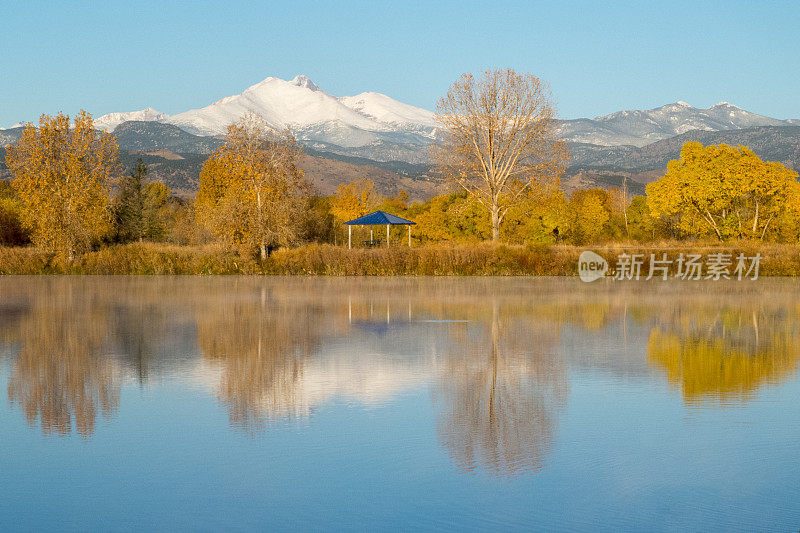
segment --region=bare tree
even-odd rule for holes
[[[433,155],[441,173],[471,194],[490,211],[493,241],[499,241],[499,227],[509,207],[515,204],[526,190],[535,184],[556,184],[568,158],[566,144],[556,136],[555,107],[547,85],[531,74],[518,74],[511,69],[486,71],[479,80],[470,74],[464,74],[451,86],[447,95],[437,103],[437,120],[443,131],[443,139],[433,147]]]

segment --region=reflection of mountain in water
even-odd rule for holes
[[[204,355],[205,381],[215,389],[221,401],[228,407],[232,425],[252,430],[267,426],[272,422],[307,417],[317,408],[328,402],[338,400],[376,406],[391,399],[397,393],[429,382],[439,342],[427,333],[430,325],[411,320],[410,301],[403,294],[373,296],[367,292],[350,292],[347,285],[336,284],[324,291],[309,289],[308,280],[294,280],[282,286],[260,280],[239,286],[222,297],[217,293],[207,293],[210,305],[198,305],[197,318],[200,346]]]

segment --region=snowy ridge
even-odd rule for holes
[[[280,128],[288,126],[298,130],[311,126],[334,122],[346,127],[353,127],[365,130],[378,130],[385,129],[377,122],[345,106],[335,97],[321,90],[305,76],[298,76],[289,82],[271,77],[247,89],[241,94],[225,98],[199,110],[192,110],[172,116],[165,121],[193,133],[204,135],[213,135],[224,134],[228,125],[237,120],[247,112],[252,111],[262,116],[270,125]]]
[[[94,120],[94,124],[97,129],[112,132],[118,126],[124,122],[129,121],[150,121],[163,122],[169,116],[150,107],[138,111],[110,113],[102,116]]]
[[[228,126],[250,111],[259,115],[274,128],[291,127],[301,142],[316,150],[382,161],[401,161],[423,164],[428,163],[428,147],[438,134],[434,112],[406,104],[376,92],[365,92],[352,96],[334,96],[325,91],[306,76],[298,75],[290,81],[269,77],[245,89],[242,93],[222,98],[201,109],[193,109],[170,116],[149,107],[138,111],[106,114],[94,120],[97,128],[112,132],[123,122],[154,122],[173,125],[191,134],[205,136],[225,135]],[[696,108],[683,100],[656,108],[645,110],[626,110],[603,116],[559,121],[560,135],[569,142],[608,146],[630,145],[640,147],[693,130],[712,131],[735,130],[760,126],[783,126],[800,125],[800,120],[781,120],[752,113],[724,101],[705,109]],[[5,129],[1,139],[5,144],[17,134]],[[11,129],[25,124],[17,123]]]
[[[782,126],[796,124],[795,120],[780,120],[748,112],[727,102],[720,102],[706,109],[696,108],[685,102],[680,101],[657,108],[648,110],[628,110],[590,119],[564,120],[561,124],[561,136],[570,141],[607,146],[622,145],[633,145],[639,147],[693,130],[716,131],[734,130],[762,126]]]
[[[225,134],[228,126],[250,111],[260,115],[273,128],[291,127],[300,140],[349,149],[360,147],[384,145],[420,146],[429,144],[435,133],[435,125],[432,112],[401,103],[383,94],[368,92],[355,96],[336,97],[324,91],[306,76],[300,75],[288,81],[273,77],[269,77],[249,87],[240,94],[225,97],[201,109],[195,109],[169,116],[150,108],[140,111],[104,115],[95,121],[99,128],[112,131],[124,121],[152,121],[174,125],[194,135],[213,136]]]
[[[435,128],[436,124],[432,112],[396,101],[385,95],[374,92],[365,92],[355,96],[348,96],[339,98],[340,102],[349,108],[354,110],[381,123],[387,124],[410,125],[416,125],[428,128]]]

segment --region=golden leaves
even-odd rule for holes
[[[670,162],[665,177],[647,186],[648,202],[654,215],[680,215],[679,229],[690,235],[714,234],[721,240],[733,237],[750,237],[763,238],[775,219],[788,210],[799,211],[800,186],[797,182],[797,174],[777,162],[764,162],[747,147],[731,147],[723,144],[704,147],[698,142],[686,142],[682,148],[680,160]]]
[[[228,128],[225,144],[214,152],[204,165],[201,173],[197,204],[198,218],[224,241],[234,244],[260,248],[262,258],[266,256],[267,247],[287,244],[295,239],[295,228],[308,188],[296,163],[302,152],[291,131],[276,132],[268,127],[260,117],[249,113]]]
[[[32,232],[34,244],[49,251],[64,253],[69,257],[88,249],[92,243],[106,235],[112,223],[108,207],[108,188],[119,172],[118,149],[116,138],[94,129],[91,115],[82,110],[75,120],[74,127],[70,128],[69,116],[60,113],[54,117],[42,115],[37,128],[31,125],[25,128],[20,139],[8,149],[6,159],[13,176],[12,184],[19,199],[22,222]]]
[[[345,184],[338,184],[336,196],[331,200],[331,213],[338,222],[345,222],[367,214],[377,209],[382,199],[375,189],[374,182],[368,179],[361,179]]]

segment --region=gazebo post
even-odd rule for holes
[[[411,226],[410,224],[406,227],[408,227],[408,246],[411,247]]]
[[[390,226],[391,225],[387,224],[386,229],[386,239],[387,247],[389,247],[389,230]]]
[[[352,225],[348,225],[348,249],[351,249],[351,241],[352,229]]]

